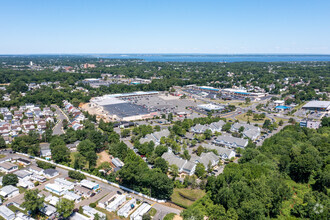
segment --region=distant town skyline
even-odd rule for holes
[[[13,0],[1,3],[0,24],[1,28],[0,41],[0,54],[192,54],[330,54],[330,15],[329,11],[330,2],[325,0],[314,1],[300,0],[293,0],[289,1],[279,0],[260,1],[254,0],[249,1],[241,0],[230,1],[214,0],[205,1],[199,0],[162,1],[146,0],[135,1],[131,0],[124,1],[106,0],[85,1],[81,0],[64,1],[64,0],[51,1],[33,0],[35,1]]]

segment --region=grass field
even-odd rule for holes
[[[188,207],[194,203],[197,200],[201,198],[205,195],[205,191],[198,189],[181,189],[175,188],[173,193],[171,197],[171,201],[176,204],[183,207]]]
[[[0,159],[4,158],[5,156],[6,158],[6,155],[0,154]]]
[[[244,114],[241,114],[235,117],[236,119],[240,121],[247,122],[249,120],[251,124],[256,123],[265,123],[263,122],[267,119],[271,120],[270,118],[266,117],[264,119],[260,120],[253,120],[253,116],[248,116],[247,113],[242,113]]]

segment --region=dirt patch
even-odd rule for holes
[[[97,153],[98,157],[97,164],[98,167],[101,163],[105,162],[107,162],[111,163],[110,155],[105,151],[101,151],[103,152]]]
[[[83,103],[85,104],[80,104],[80,108],[85,111],[92,115],[96,115],[97,120],[103,119],[105,122],[109,122],[109,115],[108,117],[107,112],[105,112],[101,106],[91,106],[91,103]]]
[[[183,220],[183,218],[181,216],[177,215],[175,215],[173,219],[174,220]]]

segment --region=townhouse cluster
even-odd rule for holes
[[[48,107],[40,108],[39,106],[32,104],[27,104],[19,107],[12,107],[8,108],[6,107],[0,108],[0,113],[3,117],[3,119],[0,119],[0,134],[5,140],[7,144],[12,142],[14,138],[20,135],[28,134],[31,131],[38,132],[41,136],[47,128],[47,122],[54,123],[54,119],[55,115],[53,111]]]
[[[82,123],[85,119],[85,117],[83,113],[77,108],[71,104],[71,103],[66,100],[64,100],[63,103],[65,112],[70,115],[68,116],[73,118],[69,122],[69,127],[71,127],[75,130],[78,130],[83,128],[84,127]]]
[[[208,142],[200,145],[209,152],[203,152],[200,156],[194,155],[188,160],[182,158],[176,155],[170,150],[162,155],[162,157],[165,160],[171,165],[176,165],[178,168],[180,173],[184,173],[188,175],[193,175],[195,171],[196,167],[198,163],[202,163],[206,170],[210,164],[211,168],[212,167],[216,166],[221,160],[226,161],[230,159],[235,158],[236,154],[235,149],[240,148],[245,148],[248,144],[248,138],[252,140],[256,139],[260,136],[261,132],[260,128],[252,125],[240,123],[233,123],[230,129],[230,132],[242,132],[243,138],[234,137],[229,134],[222,134],[214,138]],[[190,132],[193,134],[202,134],[209,129],[213,134],[219,133],[223,133],[222,128],[226,123],[223,121],[213,122],[214,123],[204,125],[198,124],[190,128]],[[184,137],[190,139],[194,139],[194,136],[188,134]],[[150,137],[148,140],[143,139],[139,140],[146,142],[152,139]],[[210,150],[216,150],[216,154]]]

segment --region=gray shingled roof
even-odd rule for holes
[[[222,141],[226,143],[234,144],[234,143],[239,146],[246,146],[248,142],[248,140],[246,139],[238,138],[230,136],[226,136],[225,135],[217,137],[216,141],[218,142],[222,142]]]
[[[162,158],[166,160],[169,164],[169,165],[173,165],[174,164],[180,169],[182,168],[186,161],[183,159],[179,157],[178,157],[172,153],[170,152],[165,152],[162,156]]]

